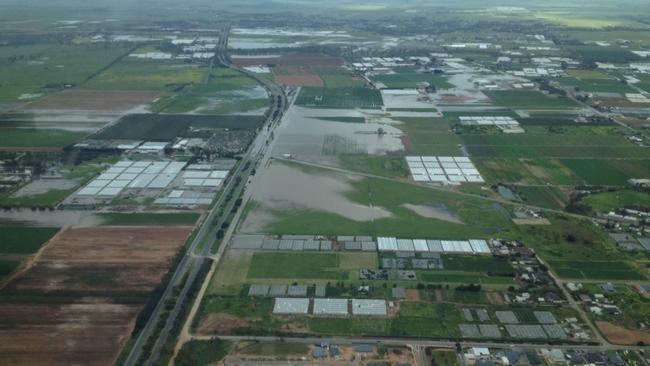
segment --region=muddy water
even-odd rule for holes
[[[364,123],[347,123],[318,119],[324,117],[373,117],[377,115],[360,110],[314,109],[292,106],[279,129],[276,131],[277,141],[272,155],[293,154],[297,159],[320,162],[333,162],[332,155],[336,155],[337,146],[328,146],[331,142],[346,141],[348,146],[354,146],[353,151],[342,150],[337,153],[348,153],[359,152],[380,155],[390,152],[405,150],[401,140],[402,131],[393,126],[394,120],[387,123],[377,123],[377,118],[370,118]],[[382,135],[376,134],[381,127],[386,133]]]
[[[464,222],[457,216],[451,212],[445,207],[441,205],[439,206],[418,205],[406,203],[399,206],[410,210],[423,217],[428,218],[436,219],[458,224],[464,224]]]
[[[357,221],[368,221],[392,216],[390,212],[380,207],[372,207],[354,202],[345,197],[345,193],[353,190],[351,183],[355,181],[356,177],[335,173],[320,173],[308,172],[293,166],[278,162],[274,162],[263,172],[256,190],[253,194],[252,199],[260,204],[259,208],[251,211],[242,226],[242,231],[259,231],[267,224],[273,221],[273,217],[269,217],[269,210],[304,210],[323,211],[336,214]]]

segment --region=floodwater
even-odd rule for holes
[[[27,224],[35,226],[73,227],[90,227],[102,224],[102,219],[89,211],[75,211],[71,210],[59,211],[34,211],[26,209],[16,209],[9,211],[0,211],[0,223],[12,223]]]
[[[347,38],[352,37],[347,32],[343,31],[323,30],[295,29],[269,28],[233,28],[231,33],[240,35],[259,36],[274,36],[293,37],[297,36],[312,37],[340,37]]]
[[[458,224],[464,224],[464,222],[456,215],[451,212],[443,205],[436,206],[422,205],[418,205],[406,203],[399,206],[410,210],[423,217],[427,218],[436,219]]]
[[[358,177],[338,173],[305,171],[299,167],[276,161],[260,173],[259,181],[254,192],[252,192],[252,200],[259,203],[260,207],[251,211],[242,225],[241,230],[247,232],[258,232],[263,231],[264,227],[274,220],[271,211],[301,210],[320,211],[336,214],[355,221],[370,221],[375,219],[391,217],[391,213],[383,208],[364,205],[352,201],[345,196],[346,192],[354,191],[352,184]]]
[[[255,49],[278,48],[296,48],[301,46],[305,44],[304,42],[281,42],[275,39],[251,38],[234,38],[229,41],[229,48],[246,50]]]
[[[378,155],[405,150],[401,139],[402,131],[395,127],[396,121],[388,119],[383,122],[376,113],[362,110],[342,109],[316,109],[300,107],[294,105],[290,109],[276,133],[277,140],[273,150],[273,156],[281,156],[285,154],[292,154],[296,159],[322,163],[336,163],[338,154],[353,153],[364,153]],[[366,118],[366,123],[348,123],[319,119],[324,117],[328,118],[341,117],[349,117]],[[380,128],[386,133],[381,135],[377,133]]]

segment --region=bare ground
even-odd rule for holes
[[[607,340],[615,344],[628,345],[635,345],[640,342],[647,344],[650,344],[650,332],[639,330],[631,330],[609,322],[597,321],[596,324]]]
[[[133,329],[137,315],[153,289],[168,269],[172,258],[184,243],[191,231],[190,227],[153,228],[149,227],[104,227],[97,228],[70,229],[58,233],[35,257],[33,263],[17,275],[2,291],[17,298],[15,302],[8,300],[0,304],[0,351],[3,356],[3,363],[17,365],[112,365],[126,343]]]

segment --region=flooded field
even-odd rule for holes
[[[390,212],[380,207],[373,207],[353,202],[345,194],[353,191],[351,183],[358,179],[354,176],[335,173],[310,172],[289,164],[280,162],[273,162],[268,168],[264,170],[252,196],[253,200],[256,204],[254,209],[250,212],[241,227],[241,232],[262,232],[266,226],[274,221],[274,211],[291,210],[320,211],[336,214],[355,221],[368,221],[392,216]]]
[[[388,118],[381,118],[375,112],[361,110],[325,109],[315,109],[292,106],[279,129],[273,152],[274,156],[281,156],[285,154],[290,154],[301,160],[323,163],[337,164],[337,155],[347,153],[363,153],[380,155],[389,152],[403,151],[404,147],[400,137],[404,134],[395,126],[398,122]],[[382,134],[378,133],[379,129],[383,130]]]
[[[406,203],[400,206],[406,208],[412,211],[423,217],[428,218],[436,219],[458,224],[465,224],[458,216],[454,214],[443,205],[438,206],[418,205]]]

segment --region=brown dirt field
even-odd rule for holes
[[[249,327],[250,321],[246,319],[223,313],[210,313],[202,319],[197,329],[198,334],[228,333],[234,329]]]
[[[496,292],[487,292],[486,295],[487,298],[490,303],[496,305],[504,305],[505,303],[503,296],[500,293]]]
[[[320,87],[324,85],[323,81],[318,75],[308,74],[302,75],[275,75],[273,79],[275,83],[284,85],[293,86],[307,86]]]
[[[607,340],[615,344],[628,345],[635,345],[639,342],[643,342],[646,344],[650,344],[650,331],[632,330],[608,322],[600,321],[596,321],[596,324]]]
[[[410,301],[420,301],[420,294],[419,290],[415,289],[407,289],[405,290],[406,294],[406,299]]]
[[[13,279],[2,291],[18,297],[17,303],[3,302],[0,306],[0,352],[3,356],[3,362],[14,365],[68,365],[72,364],[109,365],[113,363],[128,340],[138,314],[153,289],[168,269],[171,260],[184,243],[191,231],[191,227],[172,227],[162,228],[140,227],[104,227],[98,228],[68,229],[57,234],[41,251],[32,265]],[[43,300],[31,300],[29,296],[21,299],[21,295],[33,295],[43,296]],[[118,303],[125,295],[131,300],[126,304]],[[53,298],[56,302],[46,303],[48,298]]]
[[[68,230],[60,233],[44,250],[31,268],[8,285],[11,290],[19,290],[41,291],[49,293],[59,291],[80,291],[103,294],[109,294],[113,291],[126,292],[149,292],[159,282],[166,271],[170,261],[189,234],[191,227],[147,228],[108,227],[106,228],[84,228]]]
[[[48,96],[28,105],[25,109],[28,110],[85,110],[115,112],[122,112],[150,102],[160,95],[158,92],[150,91],[102,91],[90,90],[68,89]]]

